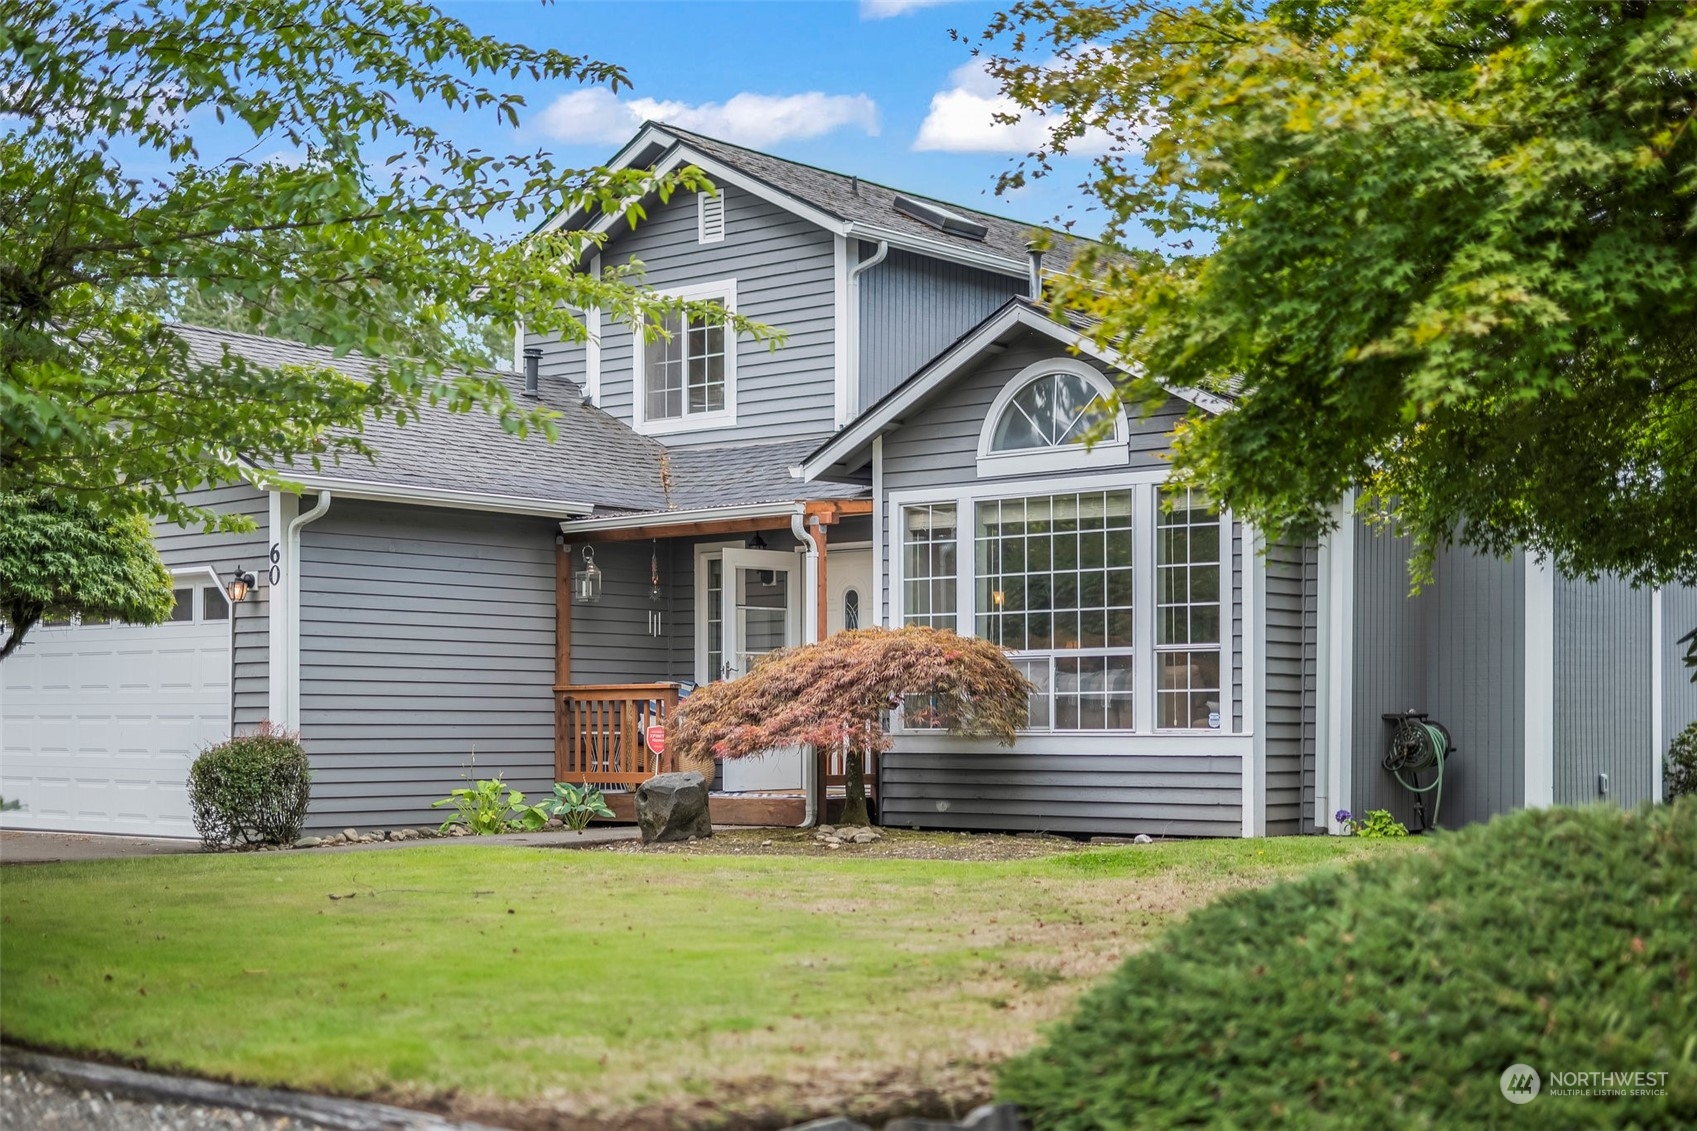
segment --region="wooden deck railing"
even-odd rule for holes
[[[674,769],[670,755],[655,755],[648,748],[644,737],[649,726],[664,725],[678,702],[678,687],[670,683],[557,686],[555,774],[557,781],[632,788],[651,777]]]
[[[846,786],[847,759],[845,750],[839,747],[826,751],[824,761],[825,765],[824,774],[826,788]],[[872,751],[868,751],[863,754],[864,781],[869,795],[875,794],[877,755]]]

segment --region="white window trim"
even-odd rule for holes
[[[903,510],[908,506],[955,505],[958,532],[976,532],[976,504],[983,499],[1131,488],[1133,492],[1134,529],[1152,533],[1134,540],[1134,730],[1060,731],[1049,729],[1019,731],[1021,749],[1037,749],[1029,740],[1089,743],[1105,738],[1137,738],[1133,747],[1101,750],[1105,754],[1156,754],[1176,749],[1167,743],[1232,743],[1231,750],[1248,750],[1247,740],[1256,733],[1255,717],[1246,710],[1242,730],[1234,730],[1230,702],[1234,657],[1230,581],[1232,541],[1229,535],[1221,540],[1222,598],[1221,649],[1221,728],[1185,730],[1154,728],[1156,713],[1153,633],[1155,596],[1153,519],[1159,487],[1169,478],[1168,470],[1122,471],[1116,475],[1044,477],[1016,481],[991,481],[890,492],[882,533],[888,559],[886,623],[899,628],[904,616]],[[976,534],[957,533],[957,634],[975,637]],[[1260,661],[1251,649],[1250,625],[1246,624],[1243,663],[1245,684],[1257,676]],[[893,720],[892,733],[919,739],[936,731],[904,729],[898,712]],[[1259,562],[1246,554],[1245,577]]]
[[[999,452],[992,451],[993,434],[1015,395],[1037,379],[1059,373],[1074,375],[1084,380],[1106,401],[1114,404],[1115,389],[1106,376],[1091,365],[1073,358],[1059,358],[1040,361],[1027,366],[1006,383],[990,406],[981,431],[977,452],[977,472],[980,477],[1023,475],[1038,472],[1123,467],[1129,459],[1129,430],[1123,407],[1116,404],[1113,419],[1113,436],[1093,445],[1073,444],[1054,448]]]
[[[646,415],[645,355],[647,344],[642,326],[632,326],[633,427],[644,435],[660,435],[700,431],[730,427],[737,423],[737,336],[727,328],[725,335],[725,409],[716,412],[689,414],[676,418],[649,420]],[[721,300],[729,314],[737,311],[737,286],[734,278],[656,290],[657,295],[689,301]]]
[[[713,191],[699,191],[696,195],[697,200],[698,244],[703,245],[718,243],[724,241],[728,224],[728,218],[726,212],[726,200],[723,187]],[[710,234],[707,225],[707,213],[709,201],[718,201],[718,213],[719,221],[717,234]]]
[[[695,589],[694,636],[695,642],[694,673],[697,684],[704,686],[719,677],[708,674],[708,636],[707,632],[708,598],[708,563],[712,560],[721,560],[725,549],[741,549],[746,543],[742,540],[697,543],[694,548]],[[725,584],[721,573],[721,586]],[[725,612],[721,606],[721,618]]]

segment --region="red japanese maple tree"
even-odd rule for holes
[[[742,678],[705,685],[684,699],[668,728],[667,741],[680,757],[740,758],[796,744],[847,751],[845,824],[868,824],[864,778],[864,751],[886,751],[892,742],[883,725],[888,712],[903,705],[907,726],[936,726],[955,734],[994,738],[1009,746],[1027,720],[1031,685],[1000,648],[991,642],[932,628],[908,627],[897,629],[873,628],[841,632],[821,642],[771,653]]]

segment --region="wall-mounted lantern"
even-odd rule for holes
[[[238,604],[244,601],[250,592],[257,584],[257,578],[253,573],[244,571],[239,564],[235,569],[231,579],[225,587],[226,593],[232,604]]]
[[[584,567],[574,572],[574,596],[579,603],[590,604],[600,603],[602,593],[602,573],[595,564],[592,546],[585,545],[582,549]]]

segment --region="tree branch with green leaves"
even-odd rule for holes
[[[489,138],[518,124],[523,98],[502,86],[519,81],[627,86],[614,64],[484,37],[426,4],[368,0],[99,0],[19,0],[0,20],[0,115],[11,115],[0,149],[0,470],[8,489],[240,530],[250,521],[184,504],[182,492],[235,481],[287,482],[273,470],[373,457],[361,431],[373,418],[408,423],[424,405],[492,412],[510,432],[555,434],[549,411],[516,403],[499,375],[486,371],[492,325],[583,341],[588,332],[575,312],[593,308],[649,331],[681,304],[647,290],[638,264],[592,276],[578,269],[604,240],[583,229],[500,240],[487,234],[492,223],[538,223],[565,211],[641,222],[645,200],[712,187],[701,172],[559,168],[545,152],[491,152],[461,145],[427,121],[439,109],[487,122]],[[196,357],[168,325],[173,311],[207,312],[218,326],[272,334],[370,360],[371,381],[347,378],[336,366],[272,366],[238,356]],[[691,311],[769,346],[781,336],[716,306]],[[232,154],[211,154],[208,122]]]
[[[1523,547],[1576,577],[1615,573],[1639,585],[1697,583],[1697,100],[1697,8],[1680,4],[1562,0],[1380,0],[1164,3],[1025,0],[994,20],[977,45],[1018,106],[1050,123],[1050,141],[1003,176],[1004,188],[1050,173],[1057,154],[1089,150],[1088,189],[1103,208],[1109,242],[1050,288],[1054,304],[1096,317],[1095,338],[1125,354],[1141,372],[1122,389],[1129,401],[1155,405],[1170,384],[1213,390],[1236,399],[1231,412],[1188,419],[1175,444],[1174,473],[1278,538],[1315,536],[1335,525],[1337,501],[1355,489],[1365,510],[1415,538],[1414,581],[1429,580],[1434,554],[1457,542],[1500,557]],[[1158,253],[1131,248],[1139,225],[1160,241]]]

